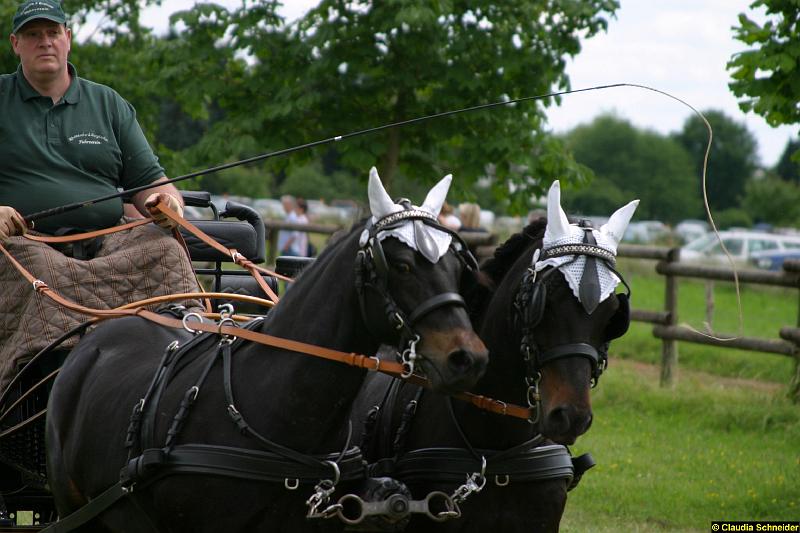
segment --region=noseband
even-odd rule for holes
[[[532,264],[527,270],[522,279],[513,304],[514,318],[522,334],[520,349],[526,367],[525,380],[527,387],[526,397],[534,417],[530,420],[533,424],[538,421],[540,409],[539,383],[541,379],[541,370],[544,366],[560,359],[575,357],[585,357],[591,365],[592,387],[595,387],[608,362],[608,349],[610,340],[619,337],[627,331],[630,320],[629,305],[630,288],[625,280],[614,268],[616,263],[614,254],[594,244],[579,243],[558,246],[542,249],[540,254],[534,261],[563,256],[587,256],[604,261],[606,265],[621,281],[627,289],[627,293],[616,295],[620,305],[608,325],[604,342],[599,349],[589,343],[570,343],[557,345],[542,350],[535,341],[534,330],[543,318],[547,299],[546,282],[560,267],[551,267],[539,275]]]
[[[407,314],[398,306],[388,289],[389,265],[380,242],[380,234],[398,227],[405,223],[423,224],[448,233],[453,237],[449,248],[469,270],[477,270],[477,262],[468,247],[457,233],[439,224],[435,216],[424,210],[413,208],[407,200],[399,201],[406,209],[386,216],[373,223],[368,223],[360,238],[360,246],[355,263],[355,282],[362,318],[373,336],[378,339],[395,343],[400,348],[401,360],[405,371],[402,377],[409,377],[414,371],[414,362],[417,356],[415,347],[420,338],[414,329],[421,319],[436,310],[454,304],[466,309],[466,304],[462,296],[455,292],[446,292],[431,297],[421,303],[411,312]]]

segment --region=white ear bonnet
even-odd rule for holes
[[[432,227],[419,221],[409,220],[399,226],[378,232],[378,237],[380,241],[390,237],[394,237],[425,256],[431,263],[436,263],[448,250],[453,237],[448,233]],[[404,211],[405,207],[394,203],[386,192],[375,168],[370,169],[368,192],[373,223],[382,218],[393,213]],[[452,175],[447,175],[431,189],[422,205],[414,208],[431,214],[434,218],[438,217],[451,183]],[[366,240],[367,230],[362,235],[362,240]]]
[[[616,256],[617,247],[640,200],[634,200],[618,210],[610,217],[608,222],[598,229],[587,230],[569,222],[560,204],[560,183],[555,181],[548,192],[547,215],[547,225],[543,241],[543,250],[557,246],[583,243],[586,231],[591,231],[597,245]],[[540,254],[538,249],[534,254],[532,264],[536,272],[551,266],[559,269],[564,276],[576,298],[580,301],[580,287],[587,261],[587,255],[568,255],[538,260]],[[599,303],[609,297],[621,281],[609,268],[605,261],[598,260],[594,262],[600,287]]]

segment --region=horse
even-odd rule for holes
[[[109,320],[84,336],[69,355],[52,387],[46,425],[48,479],[64,531],[88,522],[92,531],[301,531],[338,528],[336,520],[307,520],[335,516],[335,496],[364,478],[362,458],[345,428],[351,405],[368,371],[296,352],[297,348],[246,342],[247,331],[293,342],[302,342],[347,355],[374,354],[381,343],[394,344],[402,354],[404,376],[422,368],[437,391],[460,391],[473,385],[487,366],[488,352],[472,328],[457,286],[464,270],[472,266],[464,244],[435,222],[452,178],[446,175],[430,192],[421,207],[391,201],[373,167],[369,177],[370,218],[333,243],[292,284],[269,315],[231,333],[224,317],[216,332],[197,334],[199,316],[188,313],[180,321],[186,330],[166,327],[135,316]],[[362,367],[381,371],[379,360],[365,355]]]
[[[595,230],[588,224],[570,225],[560,205],[560,186],[555,181],[549,192],[547,217],[535,221],[501,245],[482,269],[486,283],[465,285],[464,293],[474,325],[491,353],[488,369],[475,388],[475,393],[529,407],[533,416],[528,421],[490,413],[465,403],[381,376],[370,376],[354,406],[353,422],[363,429],[360,444],[375,474],[390,475],[407,484],[414,497],[445,491],[459,504],[459,511],[412,517],[408,531],[480,532],[494,530],[506,532],[557,532],[569,489],[575,486],[583,470],[594,465],[590,458],[582,456],[573,467],[564,445],[571,444],[592,425],[590,392],[606,365],[609,341],[624,334],[629,324],[628,294],[612,292],[622,278],[613,268],[616,248],[639,201],[634,201],[615,212],[604,227]],[[593,270],[601,278],[584,281],[584,272]]]

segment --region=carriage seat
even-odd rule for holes
[[[213,219],[205,219],[187,218],[191,223],[226,247],[235,249],[249,260],[257,264],[263,263],[266,259],[266,243],[264,223],[259,213],[249,206],[233,201],[227,201],[224,210],[220,212],[211,199],[211,193],[196,191],[181,191],[185,204],[192,207],[212,209]],[[193,262],[204,263],[211,263],[211,265],[196,265],[195,272],[201,276],[205,275],[213,277],[213,292],[229,292],[262,298],[269,298],[247,271],[236,269],[224,269],[223,264],[232,262],[232,258],[210,247],[193,235],[182,229],[181,231]],[[267,311],[262,307],[239,302],[232,302],[237,312],[244,313],[263,314]],[[274,291],[278,291],[277,278],[265,276],[267,282]],[[227,303],[221,300],[218,305]]]

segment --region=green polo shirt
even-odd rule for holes
[[[54,105],[51,98],[41,96],[26,80],[20,66],[14,74],[0,75],[0,205],[11,205],[24,215],[63,205],[92,199],[153,182],[165,174],[137,122],[135,109],[111,88],[78,77],[74,65],[68,65],[72,80],[68,90],[61,100]],[[37,221],[35,229],[50,233],[65,227],[90,230],[113,226],[122,216],[122,200],[114,199]]]

